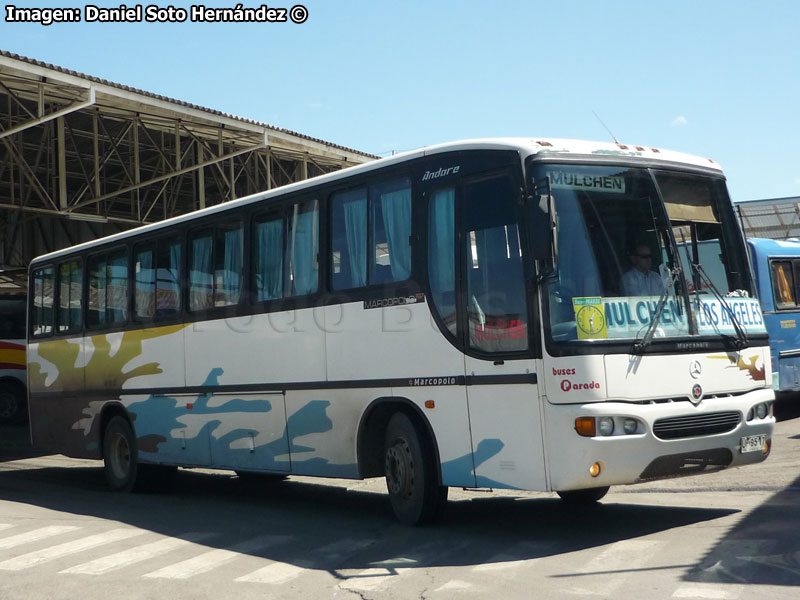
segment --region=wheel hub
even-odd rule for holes
[[[385,457],[385,467],[387,486],[390,494],[406,498],[410,496],[414,487],[413,462],[410,449],[407,443],[403,440],[399,440],[395,445],[387,449]]]
[[[120,478],[124,478],[127,474],[130,468],[130,449],[126,440],[123,435],[117,435],[112,442],[112,450],[111,454],[112,458],[111,465],[115,475]]]

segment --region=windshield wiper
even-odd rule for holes
[[[682,241],[686,256],[687,262],[693,270],[707,286],[729,316],[737,336],[734,345],[738,351],[747,346],[748,340],[746,333],[739,322],[731,308],[724,300],[721,294],[716,286],[700,264],[694,263],[690,258],[685,236],[681,232]],[[698,310],[702,310],[699,291],[695,285],[695,297]]]
[[[747,334],[736,317],[733,311],[724,299],[716,286],[707,274],[701,264],[690,263],[695,272],[697,273],[712,292],[716,299],[720,302],[722,309],[726,311],[730,319],[736,333],[736,338],[734,345],[738,351],[747,346],[748,342]],[[699,295],[697,297],[699,302]]]
[[[634,354],[643,354],[651,342],[659,323],[667,302],[669,291],[680,271],[676,268],[666,268],[662,274],[662,279],[663,289],[659,298],[656,309],[652,316],[646,332],[642,339],[634,342],[633,351]]]

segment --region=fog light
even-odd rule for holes
[[[756,412],[756,416],[760,419],[762,419],[766,418],[768,412],[768,408],[766,404],[764,403],[759,403],[755,408]]]
[[[613,418],[609,417],[601,417],[598,421],[598,430],[601,435],[606,436],[610,436],[614,431],[614,422]]]
[[[623,424],[623,428],[625,433],[630,435],[636,433],[638,427],[638,423],[635,419],[627,418]]]
[[[595,462],[597,463],[592,464],[589,470],[590,475],[593,477],[598,477],[602,470],[601,464],[599,462]]]

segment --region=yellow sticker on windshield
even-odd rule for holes
[[[578,339],[604,339],[608,338],[604,309],[601,297],[575,297],[573,300],[573,307],[575,314],[575,318]]]

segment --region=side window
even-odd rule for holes
[[[771,266],[773,291],[776,308],[785,308],[795,306],[797,303],[795,295],[795,286],[791,261],[772,261]]]
[[[428,212],[428,270],[433,304],[449,331],[455,335],[456,331],[455,256],[455,191],[452,187],[433,192],[430,196]]]
[[[88,294],[87,327],[109,327],[124,323],[127,319],[128,262],[126,249],[92,257],[88,260]]]
[[[403,281],[411,275],[411,184],[408,178],[400,178],[363,188],[334,194],[332,203],[333,219],[332,262],[333,288],[340,290],[390,282]]]
[[[370,229],[373,233],[373,241],[371,245],[369,283],[376,284],[408,280],[411,270],[411,181],[405,178],[370,186],[370,196],[371,212]]]
[[[76,260],[60,264],[58,268],[58,294],[57,333],[67,333],[80,330],[82,323],[81,307],[82,289],[82,271],[81,264]]]
[[[181,306],[180,276],[182,259],[182,241],[178,238],[169,238],[159,241],[157,245],[156,278],[156,300],[155,305],[156,317],[169,316],[180,312]]]
[[[135,287],[134,296],[134,317],[138,320],[147,320],[172,315],[180,311],[180,273],[182,246],[179,238],[169,238],[145,245],[137,246],[134,256]]]
[[[319,227],[319,204],[317,199],[293,205],[288,221],[286,253],[287,277],[287,296],[298,296],[311,294],[317,291],[319,279],[318,249]]]
[[[155,276],[155,253],[153,247],[149,246],[137,246],[134,255],[134,318],[138,320],[145,320],[153,318],[155,314],[155,295],[156,291]]]
[[[0,339],[11,340],[20,340],[26,338],[26,302],[24,297],[13,297],[0,297]]]
[[[462,239],[467,246],[462,250],[466,260],[467,313],[470,347],[483,352],[505,352],[526,350],[528,346],[527,315],[519,230],[515,208],[515,189],[508,177],[497,177],[465,185],[464,190],[464,214]]]
[[[45,268],[34,270],[32,291],[33,295],[32,301],[31,334],[34,336],[42,336],[51,334],[53,331],[53,317],[54,267],[45,267]]]
[[[191,311],[201,311],[216,307],[232,306],[238,304],[241,298],[243,278],[243,226],[241,220],[218,225],[214,228],[195,232],[190,236],[189,251],[189,307]]]
[[[256,216],[254,224],[252,250],[253,274],[254,287],[253,294],[253,301],[260,302],[283,298],[283,256],[284,220],[281,213],[276,211]]]
[[[367,192],[366,187],[335,194],[332,201],[333,222],[332,233],[332,281],[333,289],[340,290],[367,286]]]

